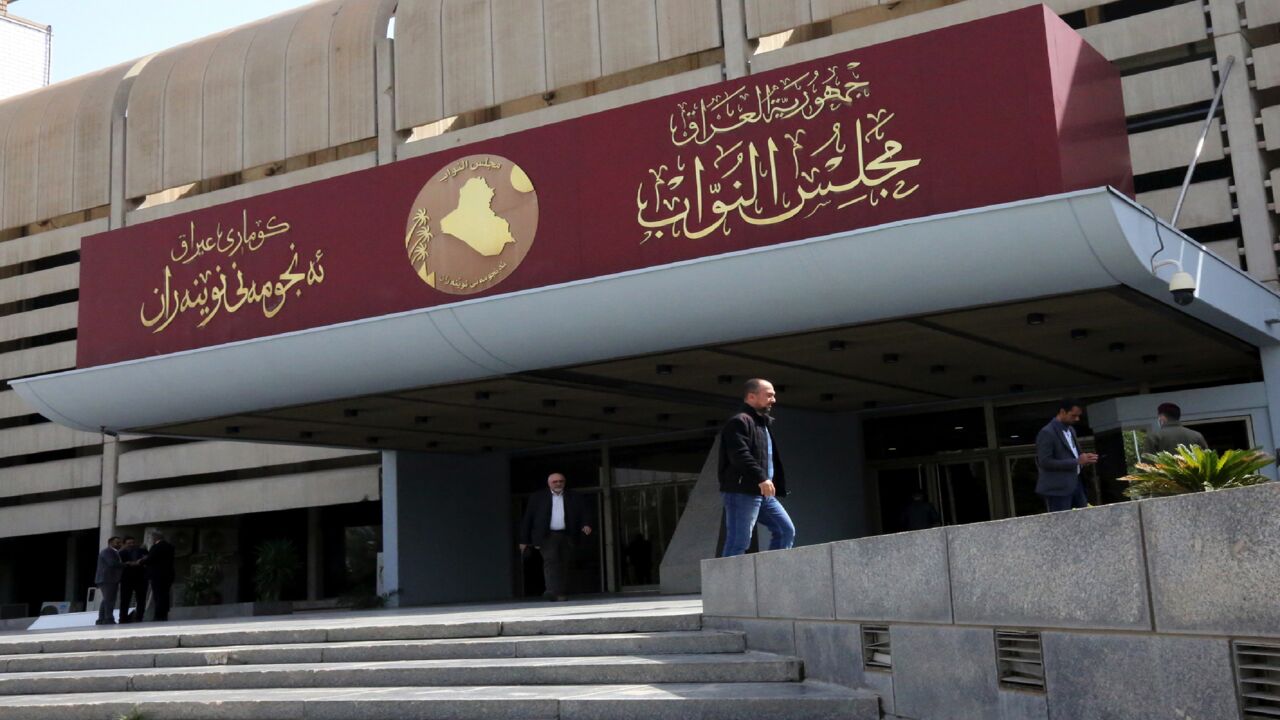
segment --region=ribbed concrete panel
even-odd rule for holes
[[[1207,36],[1206,19],[1202,3],[1198,0],[1083,28],[1078,31],[1093,47],[1110,60],[1125,58],[1203,40]]]
[[[1209,250],[1222,259],[1238,269],[1241,269],[1241,251],[1239,238],[1231,238],[1231,239],[1212,241],[1204,243]]]
[[[549,89],[554,89],[594,79],[601,75],[602,67],[597,0],[543,0],[547,53],[547,72]]]
[[[16,276],[0,280],[0,305],[17,301],[70,290],[78,287],[79,273],[79,263]]]
[[[234,173],[243,169],[243,137],[246,132],[257,132],[257,128],[246,128],[244,122],[245,64],[249,50],[260,26],[254,25],[238,29],[223,36],[208,59],[201,85],[201,103],[203,107],[201,142],[201,177],[210,178]]]
[[[56,90],[31,93],[19,98],[2,151],[5,156],[3,190],[5,197],[0,227],[16,227],[39,220],[38,206],[39,186],[39,145],[45,110],[54,96],[58,94]]]
[[[1211,100],[1215,91],[1210,59],[1198,61],[1123,77],[1122,82],[1126,114],[1130,116]]]
[[[1220,179],[1193,184],[1189,187],[1178,223],[1178,228],[1191,228],[1229,222],[1234,217],[1228,179]],[[1181,187],[1174,187],[1165,189],[1138,194],[1137,200],[1148,207],[1161,218],[1166,220],[1171,218]]]
[[[294,12],[275,17],[262,25],[255,35],[246,56],[243,82],[244,102],[244,127],[254,129],[243,137],[244,167],[252,167],[285,159],[287,155],[285,138],[286,62],[290,38],[302,12]]]
[[[545,38],[541,0],[515,3],[500,3],[491,13],[493,44],[493,87],[495,103],[501,103],[523,97],[544,93],[547,89]]]
[[[1280,4],[1272,0],[1244,0],[1244,10],[1249,28],[1255,28],[1280,22]]]
[[[180,49],[166,84],[163,103],[162,181],[164,189],[196,182],[203,179],[202,165],[203,133],[203,85],[210,60],[225,33],[200,40]]]
[[[205,517],[213,517],[350,503],[379,498],[379,466],[373,466],[192,486],[135,492],[120,497],[117,502],[117,524],[124,525],[167,522]]]
[[[352,450],[238,442],[221,442],[215,441],[157,447],[130,451],[126,444],[119,460],[118,482],[125,483],[201,474],[347,457],[368,453]]]
[[[0,380],[8,380],[38,374],[70,369],[75,365],[75,341],[66,342],[0,354]]]
[[[330,1],[309,6],[301,13],[290,37],[285,60],[285,143],[286,157],[293,157],[327,148],[329,144],[329,115],[330,111],[329,82],[330,37],[336,16],[343,4],[341,0]]]
[[[395,72],[395,112],[397,129],[404,130],[444,118],[443,61],[441,46],[441,24],[442,0],[400,0],[395,14],[396,20],[394,51]]]
[[[490,21],[490,0],[445,0],[443,7],[442,27],[444,114],[450,116],[488,107],[494,104],[492,35]]]
[[[1277,44],[1254,48],[1252,56],[1256,85],[1258,89],[1263,89],[1280,86],[1280,44]]]
[[[346,2],[335,19],[330,38],[329,101],[330,106],[329,141],[332,147],[372,137],[376,134],[375,51],[377,39],[385,37],[388,23],[395,5],[394,0],[363,0],[358,2]]]
[[[716,0],[657,0],[658,45],[660,59],[665,60],[721,46],[720,6]]]
[[[106,231],[108,224],[104,218],[79,225],[26,236],[0,243],[0,267],[7,266],[78,250],[81,238],[88,235]]]
[[[35,412],[16,393],[11,390],[0,391],[0,419],[29,415]]]
[[[75,131],[75,151],[73,181],[73,210],[82,210],[109,204],[111,142],[114,105],[123,80],[135,63],[131,61],[87,77],[85,90],[76,114]]]
[[[54,86],[45,91],[51,96],[40,129],[38,153],[37,206],[34,220],[43,220],[71,212],[74,208],[75,144],[76,114],[87,85],[84,81],[72,81]]]
[[[24,495],[65,491],[101,485],[102,459],[100,455],[88,456],[42,463],[17,465],[5,469],[4,482],[0,484],[0,497],[15,497]]]
[[[76,327],[78,308],[78,303],[68,303],[0,317],[0,342],[5,342],[32,337]]]
[[[1135,175],[1186,166],[1190,161],[1204,123],[1198,121],[1181,125],[1129,135],[1131,163]],[[1220,123],[1215,118],[1205,139],[1205,143],[1199,162],[1210,162],[1222,159],[1224,156]]]
[[[128,122],[126,126],[126,152],[125,193],[128,198],[139,198],[163,189],[164,96],[169,74],[178,59],[181,50],[175,49],[156,55],[149,60],[135,79],[129,93],[128,108]]]
[[[0,508],[0,537],[14,537],[97,528],[99,523],[98,498],[91,497],[61,501],[30,504]]]
[[[655,0],[609,0],[599,5],[602,69],[603,74],[608,75],[655,63],[659,60],[657,25],[657,11]]]
[[[816,22],[829,19],[839,15],[876,6],[880,4],[879,0],[811,0],[811,11],[812,21]]]
[[[1261,116],[1265,140],[1265,146],[1267,150],[1273,150],[1280,149],[1280,105],[1261,109]]]
[[[745,11],[748,37],[755,38],[812,23],[810,0],[746,0]]]
[[[57,450],[62,450],[100,444],[102,440],[101,434],[76,431],[51,422],[0,430],[0,457],[11,457]]]

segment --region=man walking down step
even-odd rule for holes
[[[1036,491],[1045,501],[1048,512],[1053,512],[1087,507],[1088,502],[1080,475],[1084,466],[1097,463],[1098,457],[1095,453],[1084,453],[1080,451],[1074,426],[1081,420],[1083,409],[1080,403],[1072,399],[1059,400],[1057,413],[1053,419],[1038,432],[1036,440],[1036,452],[1038,472]]]
[[[547,489],[539,491],[532,496],[520,526],[519,549],[523,554],[529,546],[538,549],[542,557],[546,591],[543,597],[553,601],[565,601],[575,542],[580,537],[591,536],[592,522],[585,498],[566,489],[566,477],[560,473],[553,473],[547,479]]]
[[[776,392],[770,380],[752,379],[744,384],[744,403],[740,411],[727,420],[720,433],[718,478],[724,506],[725,538],[722,556],[727,557],[745,554],[757,521],[770,530],[770,550],[791,548],[794,544],[795,528],[779,499],[786,495],[786,484],[781,457],[771,430],[773,420],[771,410],[776,401]]]
[[[95,576],[95,583],[99,591],[100,601],[97,625],[107,625],[116,624],[114,613],[124,566],[119,552],[122,545],[121,537],[113,536],[108,539],[107,546],[100,551]]]

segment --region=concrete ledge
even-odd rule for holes
[[[961,624],[1071,628],[1151,630],[1151,623],[1137,502],[1102,507],[947,528],[955,623]]]
[[[832,568],[832,544],[823,544],[792,549],[760,553],[755,556],[756,590],[759,617],[774,617],[804,619],[835,619]]]
[[[835,616],[840,619],[946,623],[952,622],[952,614],[946,530],[939,529],[900,533],[839,542],[832,545],[835,592]]]
[[[756,617],[758,613],[756,590],[756,574],[755,555],[745,555],[735,557],[703,560],[701,564],[703,600],[703,612],[707,615],[746,617]]]
[[[794,621],[789,620],[704,617],[704,626],[711,629],[738,631],[744,633],[747,649],[791,655],[795,655],[797,650]]]
[[[1273,599],[1280,585],[1280,482],[1256,486],[1140,502],[1157,632],[1181,632],[1244,636],[1280,637],[1280,604]]]

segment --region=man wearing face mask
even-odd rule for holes
[[[771,382],[763,379],[751,379],[744,384],[744,403],[741,409],[725,423],[720,433],[718,477],[724,506],[725,536],[722,558],[745,554],[750,543],[753,530],[758,521],[770,530],[770,550],[791,548],[794,543],[795,527],[778,498],[786,496],[785,475],[780,454],[771,429],[773,420],[771,410],[776,401],[776,392]]]

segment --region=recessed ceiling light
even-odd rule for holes
[[[601,439],[601,437],[602,437],[600,433],[592,433],[589,435],[589,439],[593,441],[597,441]]]
[[[930,374],[944,374],[946,371],[946,365],[937,364],[931,366],[929,370]]]
[[[963,426],[954,426],[954,430],[959,431],[961,431],[965,429],[965,427]]]
[[[343,415],[349,418],[353,418],[358,416],[361,410],[354,408],[347,408],[343,410]]]
[[[490,445],[485,445],[481,447],[481,452],[485,453],[489,453],[493,451],[494,447]]]
[[[539,436],[544,436],[549,433],[549,429],[545,427],[540,427],[535,429],[535,434]]]
[[[226,434],[240,434],[241,430],[240,426],[228,426],[224,429]]]
[[[478,422],[478,430],[488,430],[492,428],[492,422]]]
[[[490,399],[490,392],[486,391],[477,391],[474,396],[476,400],[486,400]]]
[[[718,420],[713,419],[709,419],[705,421],[705,427],[716,427],[720,424]]]
[[[670,375],[674,372],[674,367],[669,364],[657,364],[655,370],[657,375]]]
[[[1017,434],[1013,434],[1009,436],[1011,440],[1012,439],[1019,439],[1020,437],[1021,436]]]
[[[776,393],[784,393],[787,389],[787,385],[783,384],[775,384],[775,389]]]
[[[1011,384],[1009,387],[1009,393],[1020,393],[1025,390],[1025,386],[1021,384]]]
[[[656,420],[659,422],[666,422],[670,420],[671,416],[667,413],[660,413],[656,415]]]
[[[315,434],[311,431],[299,431],[299,437],[303,439],[311,439]]]
[[[863,402],[863,407],[866,409],[873,409],[878,407],[878,402],[874,400],[868,400]]]
[[[1158,363],[1158,355],[1152,354],[1142,356],[1141,360],[1144,365],[1149,365]]]
[[[381,438],[377,436],[366,436],[366,442],[370,444],[378,444]]]
[[[717,380],[718,384],[726,385],[733,383],[734,379],[733,375],[718,375]]]
[[[1041,313],[1029,313],[1026,317],[1026,323],[1029,325],[1036,326],[1044,324],[1046,320],[1046,316]]]
[[[603,414],[608,415],[615,415],[619,409],[615,406],[604,406],[602,409]]]
[[[975,384],[985,384],[987,381],[987,376],[979,374],[972,377],[972,382]]]
[[[898,450],[898,448],[894,447],[890,447],[886,449],[891,452],[894,452]]]
[[[414,421],[417,424],[428,424],[431,420],[431,416],[421,415],[419,416],[415,416]]]
[[[818,399],[822,402],[829,402],[835,400],[835,393],[821,393]]]
[[[1108,345],[1108,351],[1112,353],[1117,353],[1124,352],[1126,348],[1125,343],[1121,342],[1114,342]]]
[[[424,445],[428,448],[435,448],[439,446],[439,445],[438,441],[429,441]]]
[[[1089,330],[1082,328],[1075,328],[1070,331],[1070,338],[1073,340],[1081,340],[1087,338],[1089,334]]]
[[[885,364],[895,364],[899,362],[900,356],[896,353],[887,353],[882,356],[882,362]]]
[[[846,345],[845,341],[841,340],[831,340],[828,344],[828,350],[833,352],[838,351],[842,351],[846,349]]]
[[[542,406],[546,408],[553,408],[558,405],[558,401],[555,399],[548,398],[542,400]]]

